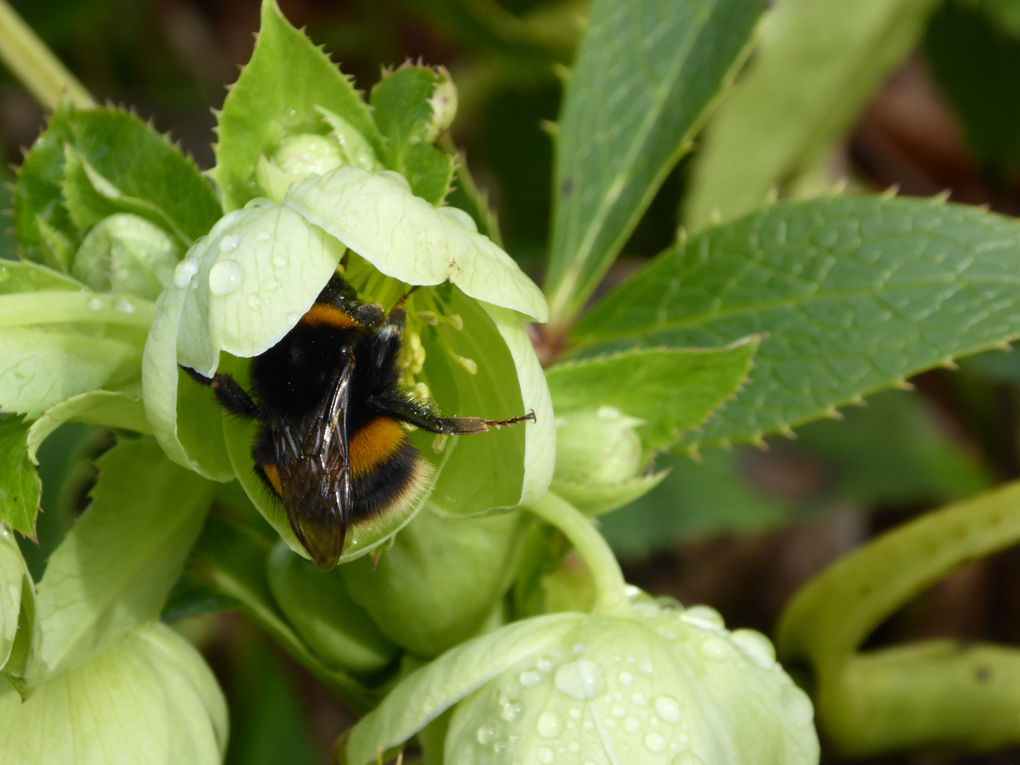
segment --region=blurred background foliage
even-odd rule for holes
[[[772,438],[765,449],[750,447],[662,456],[670,475],[656,491],[602,519],[603,530],[625,563],[629,580],[657,593],[717,606],[731,625],[771,631],[780,608],[799,585],[861,541],[915,514],[1020,475],[1020,355],[996,352],[966,360],[959,370],[935,370],[912,381],[914,389],[882,393],[830,420],[799,428],[795,439]],[[496,211],[506,248],[537,280],[549,234],[553,133],[562,83],[584,24],[584,0],[279,0],[285,16],[308,32],[367,91],[383,68],[409,58],[447,67],[460,90],[460,107],[451,137]],[[903,195],[930,195],[949,189],[953,200],[1020,215],[1020,3],[1015,0],[946,0],[928,7],[904,57],[825,146],[806,177],[783,192],[816,193],[845,178],[851,191],[878,191],[895,184]],[[17,0],[12,4],[99,100],[128,105],[183,145],[205,169],[212,166],[213,110],[251,52],[260,12],[255,0]],[[240,620],[229,618],[181,623],[206,650],[228,693],[233,717],[229,763],[318,762],[326,759],[330,741],[352,721],[328,693]],[[977,564],[952,577],[881,629],[875,640],[898,641],[939,634],[1020,642],[1020,553],[1014,550]],[[109,446],[109,435],[66,425],[40,452],[44,487],[39,546],[24,549],[35,575],[83,502],[91,476],[85,458]],[[614,285],[673,241],[698,159],[698,150],[669,176],[606,281]],[[14,165],[43,125],[44,113],[5,71],[0,74],[0,154]],[[941,763],[964,760],[903,757],[880,762]],[[5,232],[0,253],[16,258],[15,240]],[[1013,753],[965,762],[1009,763]],[[733,183],[739,184],[741,156],[734,156]]]

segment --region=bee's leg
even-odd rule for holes
[[[211,378],[205,376],[188,367],[181,365],[181,369],[188,373],[196,382],[212,389],[220,403],[231,412],[248,419],[255,419],[258,414],[258,407],[247,392],[228,374],[218,374]]]
[[[487,432],[491,428],[498,428],[515,424],[527,420],[535,421],[536,417],[533,411],[525,415],[505,420],[489,420],[477,417],[438,417],[425,406],[411,400],[393,396],[372,399],[370,405],[378,411],[400,421],[408,423],[428,432],[449,435],[467,435]]]
[[[407,299],[415,292],[420,288],[420,284],[412,287],[407,291],[401,297],[396,303],[393,308],[402,308]]]

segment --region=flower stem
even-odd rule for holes
[[[560,530],[569,540],[590,570],[596,589],[596,602],[594,611],[599,613],[616,612],[628,609],[625,589],[626,585],[621,569],[614,555],[602,536],[595,528],[591,520],[572,505],[550,491],[539,503],[527,509]]]
[[[91,108],[96,104],[90,94],[62,64],[45,44],[18,15],[5,0],[0,0],[0,58],[40,104],[49,110],[54,110],[64,95],[78,108]]]

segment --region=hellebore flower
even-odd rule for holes
[[[208,377],[225,369],[247,388],[247,366],[238,359],[256,356],[276,344],[301,319],[345,256],[343,276],[363,298],[389,308],[412,286],[423,286],[409,298],[402,367],[406,384],[420,387],[445,415],[469,415],[501,420],[534,411],[537,422],[472,437],[470,447],[418,432],[413,438],[420,451],[436,468],[427,493],[400,512],[354,528],[345,557],[356,557],[378,546],[405,525],[426,500],[439,513],[460,516],[535,503],[549,486],[555,451],[555,432],[548,389],[522,321],[546,319],[548,310],[540,291],[505,253],[478,232],[468,214],[453,208],[437,208],[412,194],[400,174],[348,165],[291,184],[280,205],[260,198],[229,214],[189,250],[159,301],[143,359],[143,392],[147,415],[159,443],[173,460],[217,481],[238,478],[254,504],[295,551],[306,555],[286,520],[282,506],[256,481],[250,451],[255,427],[219,410],[210,392],[182,376],[180,364]]]

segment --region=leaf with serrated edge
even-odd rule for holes
[[[611,405],[625,414],[645,421],[637,430],[645,449],[656,451],[667,448],[677,441],[682,433],[701,424],[744,384],[761,338],[752,336],[721,349],[683,348],[642,348],[606,356],[564,362],[549,369],[546,374],[555,409],[559,413]]]
[[[158,618],[165,598],[179,575],[188,552],[197,538],[211,500],[213,485],[200,477],[171,463],[152,440],[123,441],[96,461],[100,471],[89,508],[53,553],[38,588],[38,617],[44,640],[28,677],[36,685],[49,675],[70,669],[148,621]]]
[[[41,485],[35,466],[30,459],[26,443],[31,423],[22,421],[15,416],[0,421],[0,521],[29,538],[35,539],[36,516],[39,508]]]
[[[409,676],[374,710],[363,718],[351,732],[347,747],[348,762],[353,765],[375,762],[379,751],[385,751],[406,741],[454,703],[515,664],[541,651],[574,628],[585,617],[581,614],[568,613],[542,616],[515,623],[458,646]]]
[[[1013,220],[971,208],[926,200],[855,197],[779,203],[737,221],[714,228],[664,253],[594,308],[574,332],[575,351],[587,356],[632,347],[726,343],[753,333],[766,333],[747,384],[702,430],[685,438],[684,445],[747,441],[815,419],[866,394],[900,384],[905,377],[957,357],[982,350],[1020,336],[1020,279],[1016,271],[1016,253],[1020,248],[1020,229]]]
[[[741,59],[756,22],[766,4],[763,0],[696,0],[664,6],[655,0],[594,0],[586,33],[568,84],[560,123],[554,195],[555,212],[546,287],[556,324],[570,319],[584,304],[615,257],[668,172],[686,149],[727,76]]]
[[[285,136],[301,133],[325,133],[328,129],[316,107],[322,107],[343,118],[367,139],[378,155],[382,156],[381,139],[367,106],[349,81],[319,48],[282,16],[275,0],[263,0],[260,30],[252,57],[228,95],[218,116],[216,155],[217,165],[211,172],[223,195],[224,207],[229,211],[240,207],[257,195],[254,185],[254,173],[260,155],[271,155]]]
[[[787,0],[778,4],[767,22],[763,39],[749,67],[706,130],[704,145],[696,160],[689,194],[685,201],[684,222],[692,232],[703,229],[718,211],[726,221],[758,208],[771,190],[810,169],[821,153],[851,127],[868,98],[915,49],[929,13],[937,4],[936,0],[861,0],[849,4],[835,0]]]
[[[225,700],[213,674],[195,648],[187,640],[162,623],[150,623],[126,635],[82,665],[34,690],[25,701],[11,688],[0,689],[0,733],[5,761],[12,763],[126,763],[153,762],[216,765],[221,762],[226,748],[228,722]]]

